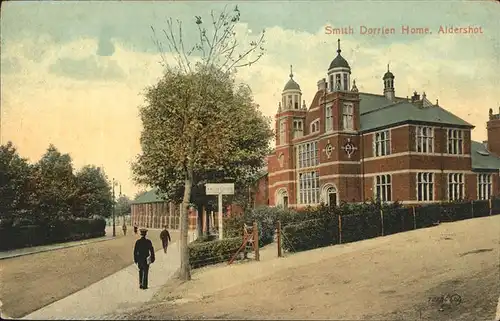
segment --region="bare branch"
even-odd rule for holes
[[[244,53],[240,55],[238,59],[231,65],[230,64],[229,69],[242,67],[244,66],[248,66],[257,61],[264,54],[259,54],[258,58],[255,61],[243,64],[238,64],[241,60],[247,56],[260,46],[264,38],[264,32],[263,32],[260,38],[257,42],[252,42],[251,44],[251,48],[249,49]]]
[[[182,51],[182,53],[186,62],[187,68],[190,73],[191,71],[190,62],[185,50],[184,45],[182,34],[182,23],[179,19],[178,21],[179,27],[179,41]]]

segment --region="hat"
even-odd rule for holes
[[[145,235],[146,234],[148,230],[145,228],[141,228],[140,230],[140,234],[143,235]]]

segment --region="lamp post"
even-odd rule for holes
[[[113,230],[113,237],[116,237],[116,233],[115,218],[115,180],[113,177],[112,182],[112,197],[113,201],[112,208],[112,212]]]

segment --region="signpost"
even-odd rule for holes
[[[234,183],[206,183],[206,195],[218,195],[218,207],[219,211],[218,215],[219,231],[219,239],[222,240],[223,238],[223,222],[222,195],[234,195]]]

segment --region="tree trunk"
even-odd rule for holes
[[[191,280],[188,245],[188,232],[189,220],[188,215],[189,209],[189,205],[193,183],[192,179],[193,175],[189,173],[190,171],[188,168],[187,178],[186,176],[185,183],[182,210],[180,220],[180,267],[178,275],[178,279],[185,281]]]

